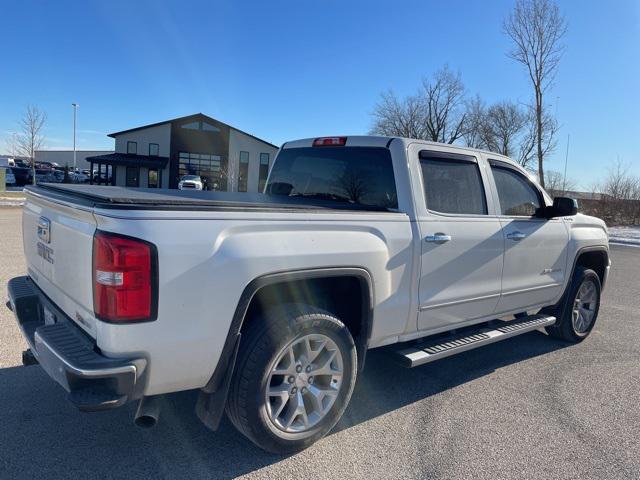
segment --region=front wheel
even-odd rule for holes
[[[570,286],[564,310],[554,326],[547,327],[547,332],[551,335],[572,342],[579,342],[585,339],[594,327],[599,312],[601,289],[601,283],[599,277],[595,271],[582,267],[577,267]]]
[[[302,305],[288,305],[270,310],[262,317],[254,320],[242,338],[235,372],[231,385],[227,405],[227,414],[237,429],[264,450],[280,454],[296,452],[308,447],[328,433],[342,416],[353,391],[357,369],[357,356],[353,339],[347,327],[331,313]]]

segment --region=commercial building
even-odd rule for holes
[[[74,164],[73,155],[73,150],[35,150],[35,162],[41,162],[56,163],[61,166],[67,166],[72,169]],[[76,150],[76,168],[80,170],[90,169],[90,164],[86,159],[93,156],[100,155],[106,155],[114,152],[111,150]]]
[[[199,113],[109,134],[115,141],[115,152],[88,157],[92,170],[97,170],[102,181],[113,185],[156,188],[176,188],[182,175],[200,175],[206,190],[252,192],[262,191],[270,166],[277,151],[277,146],[203,114]]]

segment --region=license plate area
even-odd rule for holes
[[[47,325],[52,325],[56,323],[57,321],[56,315],[50,310],[47,306],[43,305],[42,310],[43,310],[43,314],[44,324]]]

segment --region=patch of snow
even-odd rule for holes
[[[629,245],[640,246],[640,226],[633,226],[629,227],[608,227],[609,235],[609,239],[610,243],[622,244]]]

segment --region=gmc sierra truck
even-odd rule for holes
[[[607,228],[602,220],[577,213],[577,202],[568,198],[550,198],[533,177],[510,159],[490,152],[401,138],[355,136],[318,138],[287,142],[280,150],[269,173],[264,193],[205,192],[58,184],[27,186],[23,218],[23,235],[28,274],[8,282],[9,303],[30,347],[23,355],[24,364],[37,363],[68,392],[68,399],[83,412],[109,409],[137,401],[136,424],[149,427],[157,422],[162,394],[198,389],[195,412],[205,425],[215,430],[224,411],[239,431],[264,450],[281,453],[300,451],[327,434],[344,413],[369,349],[380,348],[409,368],[538,329],[569,342],[582,342],[593,329],[610,266]]]

